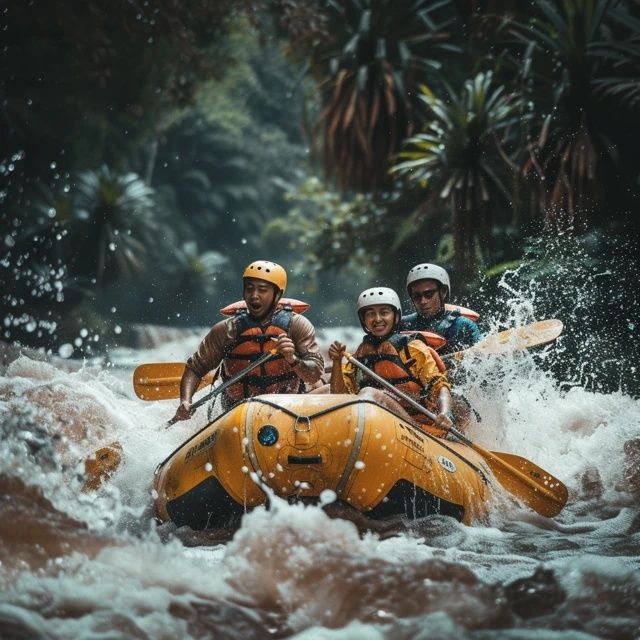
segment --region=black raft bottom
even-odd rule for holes
[[[245,512],[244,507],[233,500],[215,477],[211,476],[180,497],[167,503],[167,511],[171,519],[178,527],[186,525],[195,530],[212,529],[230,526],[237,526]]]
[[[186,525],[195,530],[214,529],[222,527],[238,526],[245,511],[244,507],[233,500],[215,477],[211,476],[180,497],[167,503],[167,511],[171,519],[178,527]],[[365,514],[368,518],[380,520],[396,516],[403,516],[413,519],[421,518],[431,515],[445,515],[461,521],[464,515],[464,506],[438,498],[420,487],[405,480],[400,480],[392,488],[385,499],[376,507]]]
[[[372,519],[381,519],[396,516],[405,516],[412,519],[421,518],[431,515],[443,515],[452,517],[459,521],[463,520],[464,512],[464,507],[437,497],[418,486],[406,480],[400,480],[395,484],[386,497],[377,507],[365,514]]]

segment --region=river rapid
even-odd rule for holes
[[[166,431],[162,425],[175,412],[175,401],[143,402],[133,395],[130,372],[141,362],[184,360],[198,342],[194,335],[150,350],[113,352],[102,366],[85,366],[73,372],[59,361],[41,362],[22,355],[7,365],[0,380],[0,490],[0,638],[294,638],[298,639],[529,638],[640,638],[640,401],[620,393],[602,394],[558,383],[545,371],[544,358],[557,344],[536,351],[470,360],[463,390],[483,420],[472,424],[467,434],[485,448],[520,454],[553,473],[569,487],[569,503],[557,518],[545,519],[507,496],[496,497],[488,521],[465,526],[447,517],[433,517],[367,532],[363,524],[330,517],[322,506],[290,505],[279,499],[246,515],[237,533],[194,534],[169,524],[158,527],[151,518],[151,482],[155,466],[206,421],[206,410]],[[97,491],[83,492],[85,458],[112,441],[121,443],[123,462],[112,479]],[[359,330],[319,331],[324,348],[338,335],[354,349]]]

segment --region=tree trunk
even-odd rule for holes
[[[455,270],[457,277],[464,281],[468,281],[474,272],[475,262],[475,257],[473,249],[474,232],[473,221],[473,211],[458,204],[453,208],[453,222],[454,248],[455,252],[454,263]]]

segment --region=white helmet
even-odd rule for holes
[[[396,311],[396,327],[399,322],[402,312],[400,299],[398,295],[393,289],[386,287],[372,287],[360,293],[357,303],[357,311],[362,327],[367,331],[363,321],[362,313],[363,309],[376,304],[384,304],[392,306]]]
[[[447,296],[450,296],[451,291],[450,284],[450,279],[446,270],[439,266],[429,263],[422,263],[415,266],[409,270],[406,283],[407,291],[410,294],[410,285],[415,282],[426,279],[433,279],[442,285],[447,287]]]

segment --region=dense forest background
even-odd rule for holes
[[[529,301],[531,318],[560,317],[567,327],[555,367],[562,380],[606,390],[639,392],[638,281],[640,162],[640,3],[636,0],[491,1],[351,0],[109,0],[13,0],[0,8],[0,298],[3,340],[83,356],[126,341],[133,322],[205,327],[219,318],[218,309],[241,297],[240,273],[247,262],[261,257],[285,264],[290,274],[289,295],[312,303],[309,317],[319,326],[354,325],[353,301],[361,289],[377,282],[403,290],[406,272],[415,262],[435,261],[452,272],[454,298],[507,327],[513,296]]]

